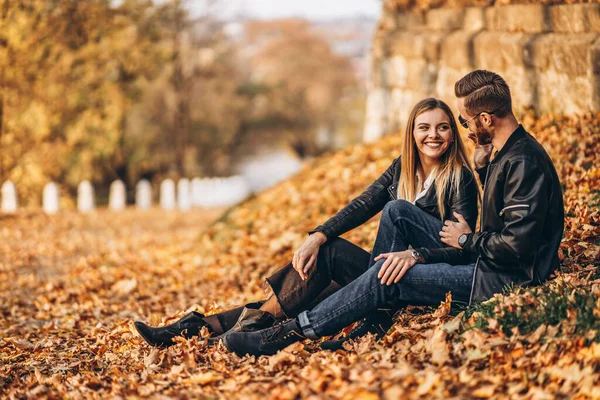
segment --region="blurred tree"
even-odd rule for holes
[[[356,87],[350,61],[332,53],[326,41],[315,33],[306,21],[250,22],[246,28],[246,39],[240,42],[229,37],[217,15],[223,2],[218,0],[202,0],[204,13],[193,18],[188,15],[185,0],[170,0],[155,4],[150,0],[81,0],[0,0],[0,182],[10,178],[17,183],[23,204],[39,204],[43,185],[50,180],[57,181],[73,195],[80,180],[91,179],[101,197],[106,195],[110,181],[120,178],[132,189],[139,178],[159,179],[165,176],[224,175],[232,173],[239,159],[258,148],[286,145],[302,156],[314,155],[327,148],[316,144],[317,132],[329,133],[344,129],[342,108]]]

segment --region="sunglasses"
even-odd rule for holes
[[[496,112],[494,111],[490,112],[484,111],[482,111],[471,118],[467,120],[465,119],[459,114],[458,117],[459,122],[464,128],[469,129],[468,124],[468,122],[476,118],[482,114],[482,113],[486,113],[492,115]]]

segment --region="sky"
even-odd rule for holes
[[[227,14],[232,15],[243,15],[265,19],[288,17],[303,17],[309,19],[326,19],[362,15],[373,17],[379,17],[381,5],[381,0],[224,0],[224,8]],[[201,8],[204,4],[204,1],[189,0],[189,5],[193,14],[202,12]]]

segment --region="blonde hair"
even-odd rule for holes
[[[452,140],[447,151],[440,157],[440,166],[433,171],[439,213],[442,220],[445,216],[445,199],[451,186],[457,192],[459,191],[463,166],[473,173],[461,138],[459,134],[454,116],[448,105],[443,101],[433,98],[427,98],[419,102],[412,110],[408,119],[402,152],[400,180],[399,180],[397,197],[412,202],[418,193],[417,167],[420,160],[413,133],[415,126],[416,117],[424,112],[440,108],[448,116],[452,133]]]

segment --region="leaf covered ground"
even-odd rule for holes
[[[318,351],[313,343],[298,343],[272,357],[238,357],[220,348],[208,348],[203,338],[183,341],[166,350],[152,349],[133,330],[132,321],[141,319],[156,325],[171,322],[191,310],[211,313],[262,298],[262,278],[286,264],[309,230],[336,212],[381,173],[399,153],[401,135],[392,135],[370,145],[358,145],[317,159],[296,176],[233,209],[170,214],[159,211],[113,213],[101,210],[89,216],[70,213],[49,217],[35,211],[0,218],[0,397],[97,398],[153,397],[160,398],[364,398],[522,398],[527,399],[600,398],[600,220],[600,114],[574,118],[547,115],[537,119],[525,114],[523,124],[543,143],[553,159],[565,188],[566,220],[565,238],[561,247],[562,272],[542,287],[524,290],[515,288],[476,307],[461,309],[444,302],[437,308],[410,307],[396,315],[396,324],[381,342],[368,337],[350,344],[347,352]],[[369,251],[374,240],[379,217],[343,236]]]

